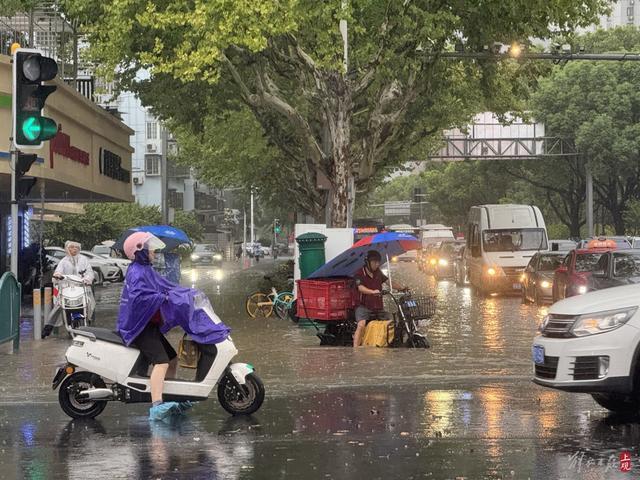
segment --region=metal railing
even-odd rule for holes
[[[19,346],[19,326],[21,302],[21,286],[11,272],[5,272],[0,279],[0,347],[5,344],[12,341],[14,351],[17,351]]]

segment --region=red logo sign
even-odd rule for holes
[[[53,160],[56,153],[78,163],[85,165],[89,165],[90,159],[90,154],[78,148],[70,145],[70,136],[59,131],[57,135],[50,140],[50,167],[53,168]]]
[[[630,452],[626,451],[622,451],[619,456],[620,460],[620,467],[619,467],[621,472],[627,472],[631,471],[631,457]]]

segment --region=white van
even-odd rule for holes
[[[442,242],[446,240],[453,240],[454,238],[453,228],[440,224],[428,224],[420,226],[422,246],[425,248]]]
[[[471,207],[469,214],[465,260],[470,284],[482,293],[521,293],[521,277],[526,266],[537,251],[548,251],[548,239],[544,219],[538,207],[525,205],[504,204],[506,205],[484,205]]]

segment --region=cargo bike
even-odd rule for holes
[[[316,329],[316,333],[320,340],[320,345],[335,346],[351,346],[353,342],[353,335],[356,329],[355,312],[357,293],[354,280],[350,278],[325,278],[327,279],[297,280],[297,299],[292,307],[297,321],[305,319]],[[429,348],[430,344],[425,335],[420,332],[419,327],[434,316],[436,307],[436,297],[431,295],[414,295],[410,291],[394,292],[386,290],[381,293],[390,300],[388,304],[396,310],[389,312],[392,318],[379,321],[375,327],[383,327],[383,333],[378,330],[376,335],[386,337],[377,341],[377,345],[390,347]],[[368,330],[375,320],[366,326]]]

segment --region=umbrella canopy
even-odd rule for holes
[[[363,238],[350,248],[327,263],[311,274],[309,278],[334,277],[352,277],[364,264],[364,259],[368,251],[375,250],[379,252],[382,258],[382,264],[386,262],[387,257],[390,258],[407,252],[407,251],[421,248],[421,242],[417,239],[409,234],[397,232],[383,232],[378,234]]]
[[[149,225],[147,226],[143,226],[131,228],[124,232],[111,248],[122,251],[124,243],[128,236],[136,232],[147,232],[154,235],[164,242],[166,246],[163,251],[169,251],[183,244],[191,243],[191,241],[184,231],[176,227],[164,225]]]

